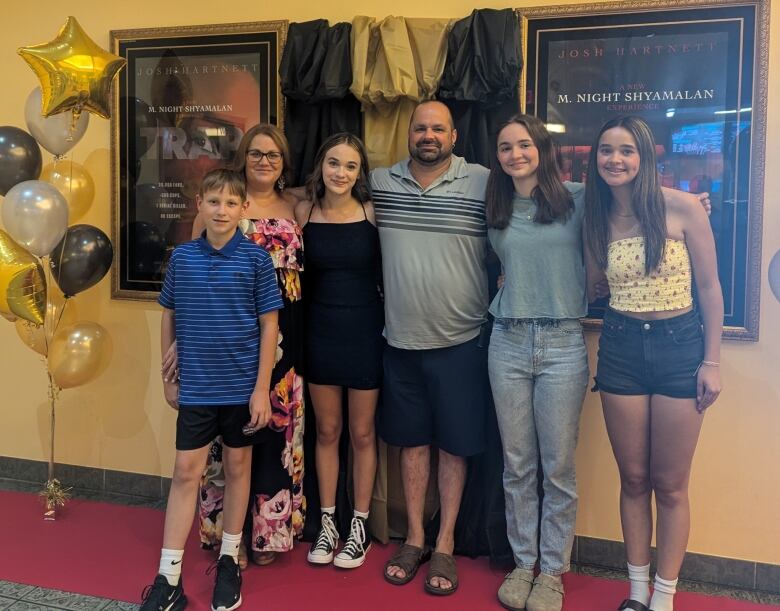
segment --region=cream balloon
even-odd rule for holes
[[[61,388],[70,388],[82,385],[97,377],[107,366],[111,355],[111,343],[109,335],[105,328],[95,322],[84,321],[59,328],[55,333],[49,346],[48,366],[55,383]]]
[[[29,131],[40,145],[55,156],[63,155],[75,146],[82,138],[89,124],[89,113],[82,113],[74,123],[72,112],[66,112],[46,117],[42,116],[42,95],[40,87],[36,87],[29,95],[25,104],[25,120]]]
[[[43,168],[39,179],[52,184],[64,197],[68,203],[69,213],[68,218],[69,224],[82,217],[89,209],[94,199],[95,191],[94,181],[83,165],[67,160],[56,160]],[[82,114],[83,118],[89,114]]]
[[[8,234],[19,244],[35,255],[42,256],[49,254],[64,236],[68,226],[68,204],[60,192],[49,183],[37,180],[20,182],[8,191],[2,204],[1,214],[3,223]]]
[[[68,326],[77,320],[78,315],[75,301],[66,299],[53,285],[49,290],[48,300],[46,306],[45,320],[43,325],[37,325],[22,319],[16,319],[15,324],[16,331],[22,342],[34,351],[47,357],[49,343],[52,341],[52,336],[58,328]]]

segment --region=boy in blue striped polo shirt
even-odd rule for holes
[[[175,465],[166,513],[163,546],[158,577],[144,593],[141,611],[179,611],[187,606],[180,577],[184,545],[192,525],[199,482],[206,464],[210,444],[215,437],[222,435],[225,482],[222,547],[216,566],[216,578],[211,611],[229,611],[241,606],[241,578],[237,558],[249,497],[252,445],[261,441],[262,431],[271,418],[270,381],[278,337],[277,310],[283,307],[271,258],[265,250],[245,238],[236,227],[248,203],[243,175],[220,168],[205,174],[197,199],[198,210],[207,227],[200,238],[176,247],[170,259],[159,301],[163,308],[161,339],[163,356],[176,340],[179,363],[179,380],[164,380],[165,401],[178,410]]]

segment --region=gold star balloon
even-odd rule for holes
[[[54,40],[47,43],[19,48],[18,52],[39,77],[42,94],[42,114],[45,118],[72,109],[74,123],[84,109],[104,118],[110,118],[110,91],[112,80],[125,65],[126,60],[110,53],[99,46],[86,34],[75,18],[70,16]]]
[[[31,322],[36,325],[43,325],[46,309],[46,287],[44,273],[41,265],[35,257],[18,244],[4,231],[0,229],[0,313],[7,318],[15,316]]]

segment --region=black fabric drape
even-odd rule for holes
[[[448,37],[448,56],[437,97],[450,108],[458,134],[455,152],[469,161],[489,167],[495,162],[497,128],[511,116],[519,112],[518,87],[522,63],[520,30],[516,15],[511,9],[499,10],[474,10],[471,15],[455,23]],[[503,466],[501,443],[492,398],[488,396],[484,399],[488,403],[487,448],[483,454],[469,459],[467,479],[455,532],[456,553],[472,556],[489,555],[492,565],[509,568],[515,567],[507,536],[502,476]],[[495,292],[498,265],[494,262],[488,265],[491,300]],[[434,538],[439,524],[435,520],[426,531],[430,539]],[[489,338],[484,337],[485,347]]]
[[[362,117],[359,103],[349,91],[353,76],[352,72],[350,43],[351,23],[339,23],[329,28],[327,20],[315,20],[308,22],[290,24],[279,71],[283,93],[286,97],[285,122],[285,133],[290,145],[295,177],[295,185],[301,185],[312,170],[316,153],[322,142],[332,134],[346,131],[362,137]]]
[[[519,112],[518,88],[522,65],[521,40],[518,18],[512,9],[475,9],[470,16],[456,22],[449,33],[447,60],[437,96],[452,112],[458,134],[455,153],[471,162],[491,167],[495,158],[495,138],[498,127],[511,116]]]

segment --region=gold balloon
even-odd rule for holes
[[[83,165],[67,160],[56,160],[43,168],[39,180],[49,182],[64,196],[68,204],[69,211],[68,218],[69,223],[83,216],[88,211],[93,201],[95,192],[94,181]]]
[[[87,321],[83,321],[59,328],[55,333],[49,346],[48,367],[56,384],[62,389],[75,387],[87,383],[99,375],[107,367],[111,353],[111,342],[107,331],[99,324]]]
[[[16,331],[22,342],[34,351],[44,356],[48,355],[48,345],[52,342],[52,337],[57,328],[68,326],[77,320],[76,304],[71,300],[66,300],[62,294],[55,288],[49,287],[49,296],[46,306],[45,321],[43,325],[37,325],[25,320],[17,319],[15,323]]]
[[[0,229],[0,312],[27,320],[35,324],[43,324],[46,305],[46,286],[43,268],[36,258],[16,242],[4,231]]]
[[[73,111],[74,125],[82,111],[86,110],[104,118],[110,118],[110,91],[112,80],[126,63],[125,59],[110,53],[99,46],[85,33],[75,18],[71,15],[54,39],[47,43],[18,48],[18,52],[39,77],[42,94],[42,116],[47,117],[69,110]]]

